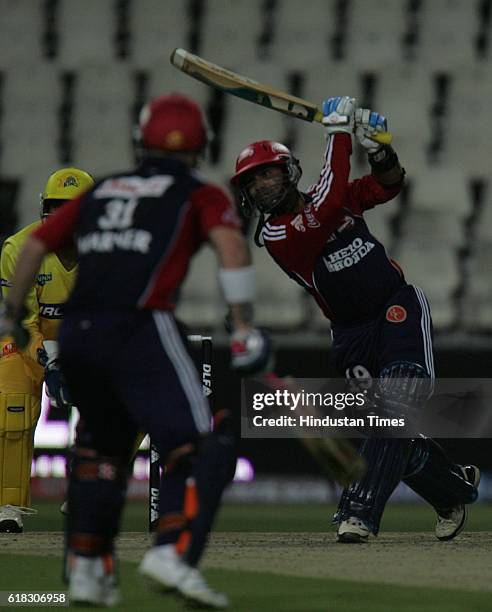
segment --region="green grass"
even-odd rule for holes
[[[219,514],[216,526],[216,531],[251,532],[322,532],[332,530],[331,519],[336,506],[328,504],[294,504],[288,505],[270,504],[226,504]],[[389,504],[383,518],[381,531],[425,532],[433,529],[435,512],[427,505]],[[26,531],[58,531],[62,529],[63,520],[59,510],[59,502],[34,501],[34,507],[38,509],[38,515],[25,518]],[[122,531],[145,531],[147,527],[147,507],[145,502],[132,502],[127,504],[122,524]],[[467,531],[490,531],[492,511],[491,504],[477,504],[470,507]]]
[[[372,584],[326,579],[292,577],[249,571],[207,570],[205,574],[215,588],[227,592],[232,602],[231,611],[236,612],[358,612],[477,612],[492,610],[490,593],[480,593],[456,590],[449,591],[445,589]],[[67,588],[61,583],[60,572],[61,560],[53,557],[44,557],[40,563],[40,556],[22,556],[22,562],[16,563],[11,555],[0,554],[1,588],[16,591],[63,591]],[[136,564],[125,562],[120,565],[121,586],[124,602],[116,610],[132,610],[177,612],[185,609],[183,603],[168,595],[164,596],[154,593],[139,578],[136,572]],[[92,608],[78,607],[79,611]],[[44,606],[35,609],[53,609]]]

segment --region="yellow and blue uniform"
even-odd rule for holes
[[[75,262],[69,270],[57,254],[51,253],[44,258],[36,276],[35,283],[25,302],[27,313],[23,323],[30,333],[31,339],[27,349],[20,351],[11,338],[0,338],[0,532],[19,532],[23,529],[21,514],[30,503],[29,486],[35,428],[40,414],[42,385],[45,372],[38,359],[44,341],[56,342],[58,328],[62,315],[62,308],[74,284],[77,272]],[[41,195],[40,218],[45,218],[61,205],[79,196],[94,184],[93,178],[85,171],[72,167],[60,169],[51,174]],[[38,221],[22,229],[4,242],[0,260],[1,294],[5,298],[11,286],[17,259],[28,236],[38,228],[43,221]],[[71,258],[66,252],[67,262]]]
[[[28,506],[30,467],[32,459],[34,430],[40,414],[41,396],[44,368],[38,363],[38,353],[44,340],[56,340],[58,327],[61,320],[63,307],[76,278],[76,266],[68,271],[54,252],[45,257],[36,277],[35,284],[29,294],[25,304],[28,312],[23,324],[31,333],[31,342],[25,351],[19,351],[11,339],[3,338],[0,344],[0,505]],[[7,295],[18,256],[27,237],[40,225],[40,221],[31,224],[7,239],[3,246],[0,262],[2,297]]]

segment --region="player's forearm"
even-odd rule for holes
[[[30,288],[33,284],[35,276],[47,251],[45,244],[37,238],[30,236],[27,240],[20,254],[12,280],[12,286],[6,299],[6,304],[8,315],[14,320],[18,319],[21,313],[23,305]]]

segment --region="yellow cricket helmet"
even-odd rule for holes
[[[74,199],[94,185],[94,179],[86,172],[80,169],[73,167],[69,167],[60,169],[51,174],[41,195],[41,217],[43,218],[49,215],[51,211],[59,206],[64,202]],[[59,202],[53,202],[54,200]]]

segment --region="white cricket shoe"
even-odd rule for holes
[[[5,533],[23,533],[23,526],[22,515],[30,515],[37,514],[37,510],[30,508],[19,506],[9,505],[0,506],[0,532]]]
[[[435,536],[441,541],[449,541],[456,537],[464,528],[467,518],[467,510],[465,504],[461,504],[447,511],[438,511],[435,527]],[[466,479],[476,487],[480,484],[480,471],[478,467],[470,465],[460,467]]]
[[[229,601],[226,595],[212,589],[207,583],[205,579],[198,569],[190,567],[188,572],[183,579],[177,586],[178,591],[187,599],[197,604],[215,609],[225,609],[229,607]]]
[[[347,519],[342,521],[339,525],[337,533],[337,541],[341,543],[364,543],[368,541],[370,531],[363,522],[363,521],[356,517],[350,517]]]
[[[69,501],[65,500],[60,507],[60,512],[64,515],[68,515],[69,512],[68,507],[68,502]]]
[[[182,559],[178,554],[173,543],[167,545],[155,546],[147,551],[139,567],[139,572],[143,575],[153,580],[166,589],[174,589],[183,578],[189,570],[189,566],[184,563]]]
[[[161,587],[174,590],[180,595],[194,603],[206,607],[218,609],[226,609],[229,604],[227,597],[223,594],[211,589],[199,571],[185,563],[177,552],[173,544],[152,547],[146,554],[139,567],[139,573],[151,579]]]
[[[69,559],[69,572],[68,576],[69,582],[69,598],[72,603],[95,605],[110,607],[114,606],[119,603],[121,599],[113,568],[109,568],[103,557],[87,557],[70,554]]]

